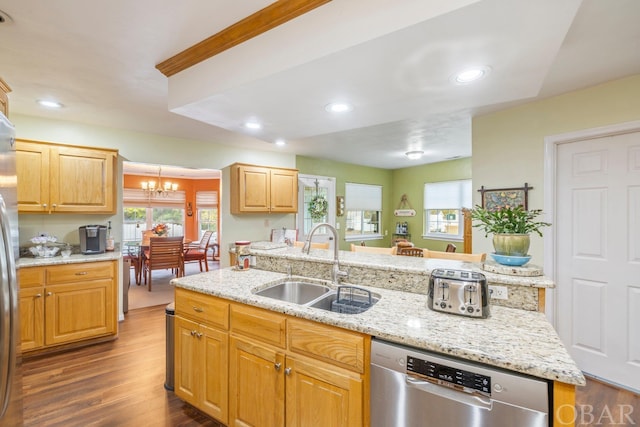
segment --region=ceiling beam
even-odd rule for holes
[[[279,0],[230,26],[210,37],[190,47],[168,59],[156,65],[157,69],[167,77],[174,75],[194,65],[261,34],[318,7],[332,0]]]

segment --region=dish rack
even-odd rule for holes
[[[356,314],[363,312],[370,308],[373,304],[372,299],[371,292],[362,288],[351,286],[338,286],[336,300],[331,303],[331,311],[339,313]]]

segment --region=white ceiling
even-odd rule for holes
[[[262,150],[277,150],[383,168],[399,168],[471,155],[471,119],[474,115],[640,73],[640,0],[336,0],[168,79],[155,69],[155,65],[271,3],[266,0],[194,0],[186,2],[151,0],[92,2],[77,0],[0,0],[0,9],[13,19],[0,25],[0,75],[11,85],[10,106],[12,113],[60,119]],[[476,85],[456,86],[447,80],[454,71],[471,63],[491,66],[491,73]],[[350,100],[356,108],[343,117],[330,116],[323,105],[337,98]],[[44,110],[34,100],[49,97],[59,99],[66,107],[57,111]],[[262,131],[249,133],[239,125],[252,116],[266,124]],[[413,149],[423,149],[427,155],[420,160],[407,160],[403,153]],[[273,145],[274,138],[285,138],[289,144],[283,148]]]

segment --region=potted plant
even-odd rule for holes
[[[496,254],[500,255],[522,257],[527,257],[530,244],[530,240],[529,233],[534,232],[542,236],[541,228],[552,224],[545,222],[535,220],[542,212],[542,210],[525,210],[523,206],[517,206],[515,207],[505,206],[492,210],[490,210],[477,206],[471,210],[471,219],[476,222],[473,226],[481,228],[485,233],[485,237],[493,233],[493,243]]]

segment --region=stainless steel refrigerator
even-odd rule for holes
[[[22,389],[22,381],[18,297],[19,286],[17,278],[15,261],[19,256],[18,243],[18,232],[16,160],[15,147],[15,129],[6,117],[0,111],[0,270],[1,276],[0,299],[0,426],[23,426]]]

